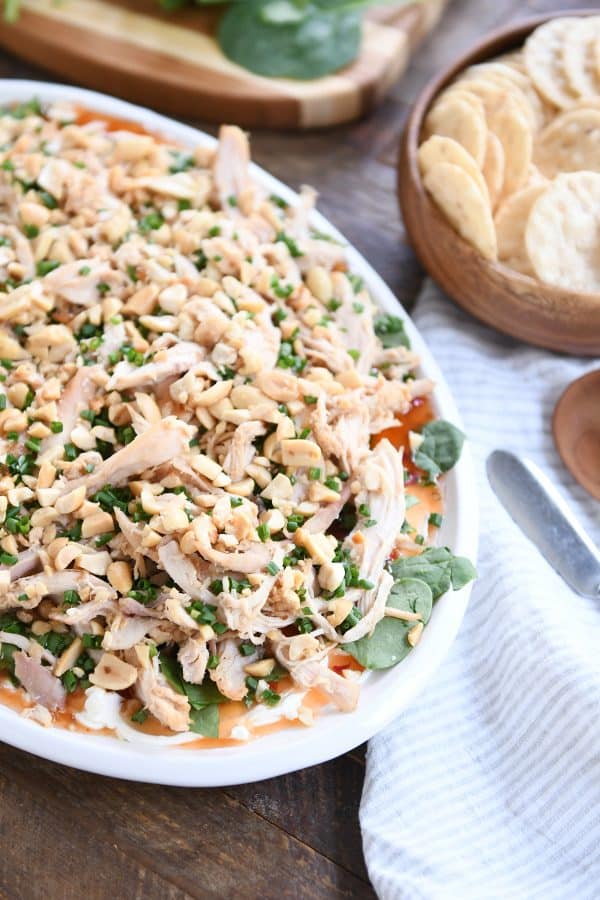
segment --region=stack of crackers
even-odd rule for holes
[[[425,187],[457,231],[485,257],[545,283],[573,291],[600,293],[600,16],[554,19],[534,30],[521,50],[466,69],[437,97],[427,116],[418,158]]]

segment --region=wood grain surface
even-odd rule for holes
[[[245,900],[373,898],[361,852],[358,812],[364,769],[363,748],[324,765],[261,783],[222,790],[192,790],[136,784],[80,773],[0,745],[0,897],[4,900],[157,900],[204,900],[210,898]],[[427,81],[487,31],[513,18],[568,6],[568,2],[499,0],[492,4],[474,0],[453,0],[439,29],[427,39],[406,74],[373,116],[355,125],[300,136],[264,131],[253,134],[254,159],[294,187],[311,182],[321,193],[320,208],[375,266],[407,308],[411,308],[423,281],[423,273],[408,244],[398,212],[395,189],[398,142],[410,104]],[[49,78],[47,74],[0,52],[0,77]]]
[[[165,13],[151,0],[21,0],[21,13],[15,25],[0,27],[0,45],[28,60],[47,66],[54,74],[79,80],[83,85],[118,94],[136,102],[157,107],[171,114],[187,116],[194,115],[217,122],[226,117],[242,125],[300,129],[337,124],[358,118],[376,104],[402,74],[414,49],[437,21],[448,0],[421,0],[408,6],[391,3],[367,12],[361,51],[356,61],[338,73],[312,81],[261,78],[230,62],[221,51],[213,35],[221,13],[192,6],[176,13]]]

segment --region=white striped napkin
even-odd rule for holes
[[[382,900],[589,900],[600,897],[600,605],[572,593],[515,525],[490,490],[483,468],[489,451],[500,446],[532,458],[552,478],[594,540],[600,541],[599,504],[589,498],[564,469],[553,446],[550,427],[553,405],[570,380],[599,364],[565,357],[524,346],[475,322],[447,301],[431,283],[420,298],[414,318],[444,372],[457,401],[473,449],[481,499],[481,535],[479,575],[461,631],[446,661],[413,707],[370,742],[360,816],[366,862],[375,889]]]

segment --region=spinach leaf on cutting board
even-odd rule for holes
[[[304,80],[321,77],[350,63],[357,55],[360,47],[362,18],[360,12],[353,9],[346,9],[338,4],[323,7],[315,2],[303,4],[289,0],[244,0],[230,6],[221,20],[218,31],[218,39],[222,50],[229,59],[257,74],[269,77],[284,77]]]

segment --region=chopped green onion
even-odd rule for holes
[[[38,261],[36,265],[36,273],[39,277],[43,277],[51,272],[61,265],[60,261],[47,259]]]
[[[257,533],[259,537],[262,542],[266,542],[270,537],[270,531],[269,526],[265,523],[261,523],[257,528]]]
[[[67,442],[64,446],[64,456],[66,460],[71,461],[75,460],[79,454],[79,450],[73,443]]]
[[[63,595],[63,606],[70,606],[79,605],[81,602],[81,598],[77,591],[73,590],[66,590]]]
[[[53,210],[57,208],[58,204],[57,200],[48,192],[44,190],[39,191],[40,198],[45,206],[49,209]]]
[[[274,706],[281,701],[281,695],[275,691],[269,689],[265,689],[260,696],[260,700],[265,703],[269,706]]]
[[[9,566],[15,565],[18,561],[18,557],[12,554],[0,550],[0,564],[4,565]]]

